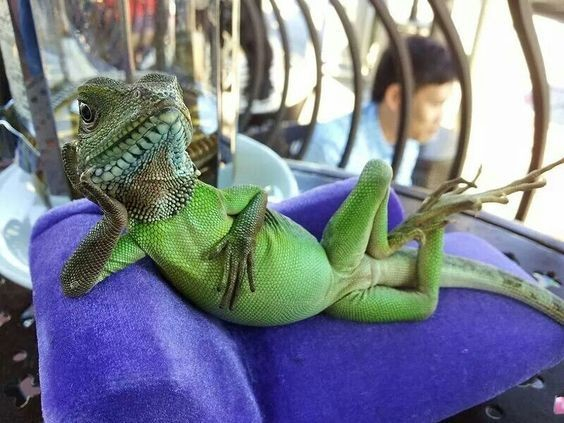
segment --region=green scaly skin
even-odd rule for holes
[[[564,325],[564,302],[551,293],[494,268],[463,259],[443,256],[442,250],[444,226],[449,215],[465,210],[479,210],[484,202],[507,202],[506,195],[543,186],[541,174],[562,163],[563,159],[502,188],[479,194],[464,193],[475,183],[459,179],[445,183],[425,201],[420,210],[388,235],[387,230],[387,204],[392,173],[389,166],[379,161],[368,162],[355,188],[327,225],[321,244],[303,228],[289,219],[266,208],[266,195],[259,187],[243,186],[220,190],[196,180],[198,173],[185,151],[193,133],[189,113],[182,101],[180,88],[174,77],[151,73],[130,86],[103,77],[94,79],[79,88],[82,120],[77,143],[64,145],[63,155],[66,172],[73,185],[102,208],[103,218],[90,232],[64,266],[62,273],[62,288],[67,296],[83,295],[111,274],[148,255],[154,260],[166,278],[183,295],[198,307],[225,320],[247,325],[262,326],[287,324],[324,312],[339,318],[370,322],[383,322],[426,319],[435,311],[440,285],[473,288],[496,292],[523,301]],[[421,243],[418,251],[399,250],[413,238]]]

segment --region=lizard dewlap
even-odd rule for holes
[[[381,161],[370,161],[363,170],[357,185],[329,222],[320,242],[292,220],[266,208],[267,196],[259,187],[247,185],[220,190],[197,180],[199,173],[186,152],[193,130],[189,112],[182,99],[182,91],[174,76],[150,74],[131,85],[105,78],[95,78],[78,88],[81,120],[77,143],[67,143],[62,149],[65,171],[73,186],[102,209],[103,217],[88,234],[64,266],[61,277],[62,288],[68,296],[82,296],[108,276],[147,256],[154,260],[166,279],[193,304],[222,319],[246,325],[262,326],[287,324],[324,312],[339,318],[368,322],[386,322],[424,319],[430,316],[437,306],[440,286],[464,287],[492,291],[524,302],[564,325],[564,302],[551,293],[494,268],[467,260],[442,256],[443,229],[449,215],[465,210],[479,210],[484,202],[507,202],[506,195],[543,186],[541,174],[564,162],[564,158],[504,187],[477,194],[465,193],[476,181],[455,180],[447,182],[427,198],[419,210],[391,233],[387,233],[387,205],[392,175],[390,167]],[[418,252],[401,250],[405,243],[415,239],[421,243]]]

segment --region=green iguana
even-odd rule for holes
[[[82,296],[108,276],[148,255],[154,260],[164,276],[181,294],[198,307],[222,319],[246,325],[262,326],[287,324],[324,312],[339,318],[370,322],[384,322],[425,319],[435,311],[440,286],[463,287],[492,291],[527,303],[564,325],[564,302],[550,292],[489,266],[453,257],[442,257],[444,227],[448,215],[465,210],[479,210],[484,202],[507,203],[506,194],[538,188],[544,184],[539,175],[564,162],[560,160],[502,188],[478,194],[464,193],[475,183],[460,178],[446,183],[428,197],[419,210],[391,233],[387,234],[387,204],[392,174],[390,167],[381,161],[370,161],[361,174],[357,185],[329,222],[320,242],[295,222],[267,208],[267,196],[259,187],[241,186],[221,190],[197,181],[198,172],[186,151],[192,132],[191,119],[175,77],[159,74],[150,74],[130,86],[107,78],[94,78],[79,88],[80,127],[77,143],[66,143],[63,148],[64,169],[74,187],[102,208],[103,217],[88,234],[64,266],[62,273],[62,288],[67,296]],[[420,243],[420,250],[399,250],[408,242],[415,239]]]

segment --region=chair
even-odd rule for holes
[[[84,199],[46,213],[34,228],[30,254],[36,312],[43,414],[46,422],[152,421],[175,422],[198,421],[325,421],[438,421],[490,398],[564,359],[564,333],[558,324],[522,304],[500,296],[467,290],[443,290],[436,314],[427,321],[415,323],[366,324],[337,320],[321,315],[291,325],[269,328],[251,328],[225,323],[194,308],[166,284],[149,258],[113,275],[86,296],[75,300],[63,297],[59,284],[60,267],[99,216],[99,209]],[[319,238],[325,223],[349,192],[355,182],[354,178],[315,189],[277,205],[277,210],[295,219]],[[451,233],[446,236],[446,252],[485,261],[528,279],[527,274],[488,243],[470,234]],[[398,224],[404,214],[395,194],[389,202],[390,228]]]

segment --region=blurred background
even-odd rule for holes
[[[354,113],[355,103],[369,100],[374,74],[383,50],[392,44],[385,20],[369,0],[231,1],[187,1],[117,0],[91,1],[53,0],[31,2],[30,17],[23,2],[8,2],[3,6],[0,45],[3,61],[1,74],[4,123],[0,148],[0,168],[10,165],[18,144],[20,166],[32,172],[44,168],[39,178],[48,186],[38,187],[38,192],[67,192],[56,156],[41,140],[49,130],[35,131],[38,124],[33,108],[45,111],[45,100],[51,108],[55,127],[50,130],[60,145],[74,137],[78,116],[73,94],[77,85],[98,74],[132,81],[149,71],[172,72],[179,77],[198,129],[190,152],[204,173],[204,180],[217,185],[217,171],[232,162],[238,132],[271,148],[283,158],[303,159],[316,125]],[[426,1],[400,0],[382,3],[400,37],[417,34],[434,38],[450,48],[457,45],[469,80],[464,94],[458,82],[446,103],[438,134],[422,148],[412,177],[413,184],[430,190],[449,177],[461,175],[471,179],[482,165],[479,187],[488,189],[523,175],[532,164],[547,163],[564,155],[563,133],[564,63],[559,47],[564,34],[562,5],[557,1],[506,2],[502,0]],[[564,183],[564,171],[558,169],[547,176],[548,186],[537,193],[518,218],[530,227],[564,241],[564,223],[557,217],[563,210],[557,199]],[[486,205],[485,210],[509,219],[519,214],[520,195],[512,197],[509,206]],[[28,80],[39,65],[50,95],[33,93]],[[295,188],[280,190],[276,182],[258,180],[281,199],[297,192]],[[251,170],[240,164],[239,176],[222,177],[220,185],[248,179]],[[515,22],[521,3],[526,3],[525,19],[532,22],[531,29]],[[18,52],[18,42],[30,49],[34,23],[37,42],[34,54]],[[544,95],[535,108],[531,72],[538,73],[537,95]],[[537,68],[532,70],[524,52],[533,48]],[[437,7],[446,11],[446,24],[436,18]],[[20,26],[14,35],[11,24],[15,13]],[[540,125],[535,132],[535,116],[542,114]],[[40,99],[30,107],[29,96]],[[15,138],[8,125],[23,136]],[[445,32],[445,24],[453,27],[454,33]]]
[[[479,188],[494,188],[527,173],[533,152],[535,114],[530,71],[507,2],[500,0],[467,0],[445,2],[462,45],[471,80],[471,123],[468,129],[467,151],[460,173],[470,180],[482,165],[482,172],[478,182]],[[353,111],[355,99],[352,62],[349,50],[350,42],[336,13],[329,1],[320,1],[311,10],[321,44],[322,74],[321,98],[317,118],[318,122],[327,122]],[[564,57],[559,50],[564,37],[563,6],[556,2],[530,2],[533,23],[546,75],[548,102],[546,134],[542,163],[548,163],[564,156],[563,117]],[[315,103],[315,59],[311,41],[306,39],[307,27],[295,2],[279,2],[289,29],[291,47],[303,46],[303,55],[296,52],[292,59],[294,73],[290,72],[290,87],[302,93],[312,93],[305,99],[296,94],[288,95],[287,104],[292,111],[300,100],[304,102],[296,117],[297,124],[308,125]],[[426,188],[434,188],[449,175],[444,163],[453,164],[460,129],[461,93],[458,84],[446,103],[439,135],[425,147],[429,151],[415,169],[413,183]],[[365,101],[370,95],[371,84],[381,52],[389,43],[388,37],[368,1],[341,1],[356,36],[360,54],[363,83],[362,97]],[[536,193],[524,221],[528,226],[564,241],[564,224],[558,217],[563,211],[561,200],[564,184],[564,171],[559,169],[547,175],[548,185]],[[386,3],[390,13],[401,35],[420,34],[444,41],[445,36],[437,25],[431,5],[425,1],[400,0]],[[509,205],[486,204],[484,210],[509,219],[515,218],[520,202],[520,195],[512,196]],[[271,42],[274,52],[273,69],[281,69],[281,65],[276,66],[276,60],[282,61],[279,43],[275,37]],[[271,77],[275,86],[281,86],[279,73],[272,72]],[[244,85],[246,74],[244,69],[241,73]],[[270,13],[268,3],[264,13]]]

